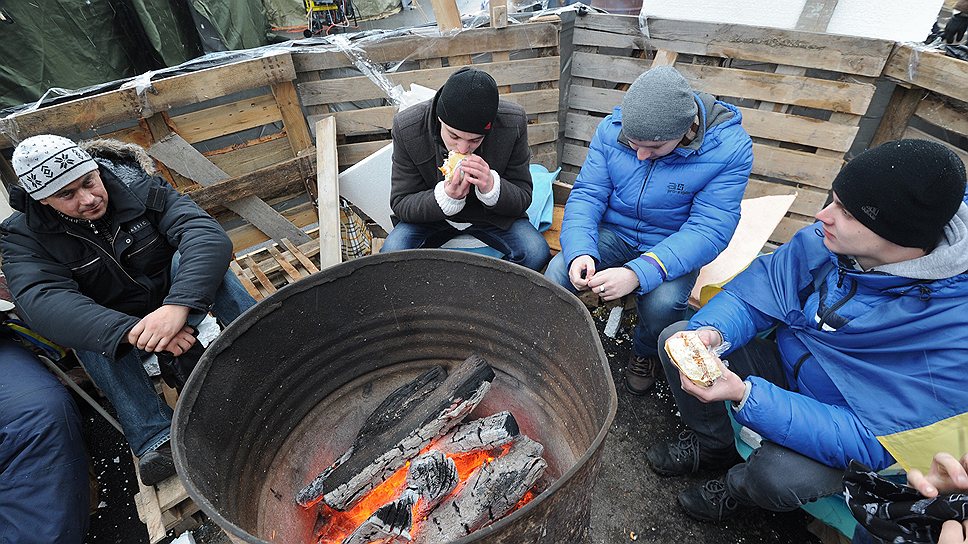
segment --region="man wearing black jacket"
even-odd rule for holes
[[[529,168],[530,154],[527,138],[527,117],[520,105],[500,100],[495,80],[487,72],[465,67],[451,75],[433,99],[404,110],[394,117],[390,205],[395,217],[395,225],[382,248],[383,252],[424,247],[437,247],[460,233],[470,234],[504,254],[507,260],[538,271],[550,260],[548,244],[528,220],[526,212],[532,199],[532,181]],[[467,155],[446,180],[439,169],[452,151]]]
[[[148,174],[153,165],[141,148],[110,141],[93,142],[89,152],[65,137],[42,135],[25,139],[14,151],[13,161],[21,186],[10,189],[11,206],[18,211],[0,225],[0,247],[5,275],[22,317],[39,333],[64,346],[72,348],[92,378],[112,402],[133,452],[138,456],[142,482],[150,486],[175,473],[168,444],[172,411],[157,395],[143,367],[141,358],[151,351],[179,357],[195,345],[194,328],[211,309],[226,324],[255,302],[227,268],[232,256],[232,243],[220,225],[186,196],[181,195],[161,179]]]

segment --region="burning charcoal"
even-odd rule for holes
[[[353,506],[371,490],[384,481],[435,439],[445,434],[462,421],[479,404],[494,377],[494,371],[480,355],[472,355],[455,369],[442,383],[425,393],[425,388],[409,384],[391,394],[394,399],[385,401],[368,418],[349,451],[341,457],[344,461],[337,466],[328,468],[296,495],[296,502],[308,508],[321,498],[332,508],[343,511]],[[398,394],[403,388],[413,392]],[[387,409],[394,414],[386,415]]]
[[[459,483],[459,476],[453,460],[446,457],[441,451],[432,450],[413,461],[407,475],[407,490],[412,491],[422,499],[419,515],[421,517],[437,506]]]
[[[463,537],[501,518],[512,510],[543,473],[548,464],[541,456],[544,447],[525,436],[519,436],[512,444],[508,452],[485,464],[471,476],[457,491],[442,502],[421,525],[414,537],[414,544],[433,544],[449,542]]]
[[[368,544],[372,543],[387,544],[405,543],[411,541],[410,529],[412,525],[412,509],[417,500],[415,494],[404,492],[400,499],[391,502],[380,508],[348,537],[341,544]]]
[[[487,417],[469,422],[461,425],[435,443],[433,447],[447,454],[463,453],[478,450],[494,449],[507,443],[514,439],[519,433],[517,422],[510,412],[504,411]]]

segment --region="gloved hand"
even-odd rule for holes
[[[954,15],[950,18],[945,27],[943,34],[943,41],[949,44],[961,41],[968,29],[968,12],[963,12]]]

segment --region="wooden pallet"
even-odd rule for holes
[[[283,248],[273,244],[251,253],[240,256],[230,263],[230,267],[236,274],[251,296],[258,301],[273,293],[281,287],[297,281],[319,271],[319,243],[315,240],[297,247],[287,239],[283,239]]]
[[[200,524],[199,517],[194,515],[199,511],[198,506],[190,499],[184,487],[178,477],[174,476],[154,486],[146,486],[141,483],[137,468],[137,458],[134,462],[139,491],[135,496],[135,502],[139,517],[146,526],[150,543],[154,544],[164,539],[170,532],[176,535],[195,528]]]

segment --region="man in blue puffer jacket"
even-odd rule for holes
[[[680,493],[679,502],[693,518],[715,522],[751,505],[775,511],[791,510],[820,497],[843,492],[842,474],[852,458],[878,471],[898,461],[905,468],[927,469],[934,451],[960,447],[968,417],[968,285],[968,207],[964,203],[967,176],[960,158],[942,144],[921,140],[900,140],[866,151],[846,165],[833,182],[833,202],[817,214],[818,224],[803,229],[773,254],[758,258],[688,322],[676,323],[661,333],[660,343],[682,330],[697,330],[706,345],[729,354],[729,368],[719,363],[724,375],[707,388],[683,379],[664,353],[661,359],[686,430],[676,442],[655,444],[646,454],[654,470],[663,475],[679,475],[730,464],[734,436],[724,401],[730,401],[736,421],[760,435],[763,441],[746,462],[730,468],[726,477]],[[756,338],[757,333],[775,327],[775,341]]]
[[[741,114],[734,106],[716,100],[712,95],[693,92],[685,79],[671,66],[653,68],[636,79],[618,108],[600,123],[566,205],[561,234],[562,251],[550,262],[545,276],[572,291],[591,289],[608,302],[636,291],[639,322],[633,334],[633,348],[626,374],[626,387],[634,394],[643,394],[651,388],[659,371],[656,346],[658,334],[668,325],[685,317],[686,304],[699,270],[725,249],[739,221],[740,204],[753,163],[751,139],[741,126]]]

